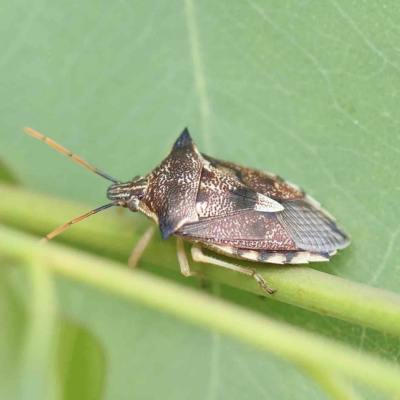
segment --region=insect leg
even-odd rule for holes
[[[155,230],[154,226],[150,226],[145,232],[134,248],[130,256],[128,261],[128,265],[130,268],[134,268],[137,264],[141,257],[142,257],[143,253],[150,242]]]
[[[218,259],[211,257],[205,255],[202,251],[201,247],[197,244],[193,244],[191,251],[194,261],[213,264],[219,266],[233,270],[244,274],[253,277],[268,294],[273,294],[277,291],[269,288],[264,279],[254,270],[249,269],[239,266],[235,264],[228,263]]]
[[[177,238],[177,250],[178,260],[180,265],[180,269],[182,274],[187,277],[197,275],[195,272],[192,272],[189,266],[188,260],[185,253],[183,242],[182,238],[178,237]]]

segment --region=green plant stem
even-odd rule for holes
[[[57,300],[54,292],[53,281],[51,274],[51,269],[45,267],[46,261],[40,257],[38,250],[30,253],[32,258],[26,263],[30,278],[32,291],[30,296],[31,300],[30,304],[31,310],[29,314],[29,322],[24,347],[22,363],[22,372],[19,387],[19,398],[24,399],[38,398],[43,399],[57,399],[61,398],[57,384],[58,382],[55,365],[55,355],[54,351],[56,330],[56,308]]]
[[[355,379],[362,383],[388,393],[400,395],[400,369],[397,365],[364,353],[360,353],[350,347],[268,318],[193,289],[189,289],[141,271],[132,272],[118,263],[57,245],[41,247],[46,262],[42,265],[55,273],[127,299],[138,301],[148,306],[168,313],[196,325],[216,330],[248,343],[263,351],[267,351],[302,366],[340,373]],[[6,227],[0,227],[0,249],[3,255],[28,264],[38,250],[36,239]]]
[[[279,289],[276,294],[268,297],[307,309],[318,313],[376,329],[383,332],[400,335],[400,296],[396,294],[353,282],[306,267],[285,267],[238,262],[243,265],[253,267],[257,265],[259,273],[263,276],[271,287]],[[87,207],[41,195],[16,187],[0,184],[0,222],[43,236],[69,220],[88,211]],[[121,261],[126,261],[134,245],[143,233],[143,229],[133,226],[131,213],[118,215],[110,210],[90,218],[74,226],[61,235],[58,239],[69,243]],[[211,265],[191,263],[191,268],[208,279],[262,295],[266,295],[253,280],[240,274]],[[149,247],[143,255],[143,262],[162,266],[179,272],[174,240],[162,242],[156,234]]]
[[[324,370],[319,368],[315,368],[315,366],[302,366],[308,373],[325,391],[329,395],[331,399],[342,400],[363,400],[355,392],[352,386],[345,377],[339,375],[331,370]]]

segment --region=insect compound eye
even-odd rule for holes
[[[128,203],[128,207],[132,212],[136,212],[138,211],[139,199],[135,198],[133,199]]]

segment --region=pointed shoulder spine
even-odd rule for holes
[[[193,141],[187,128],[185,128],[174,144],[173,149],[174,150],[178,148],[186,147],[193,143]]]

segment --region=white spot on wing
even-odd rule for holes
[[[254,208],[256,211],[265,212],[276,212],[283,211],[284,207],[279,203],[277,201],[273,200],[265,195],[258,193],[257,194],[256,203]]]

